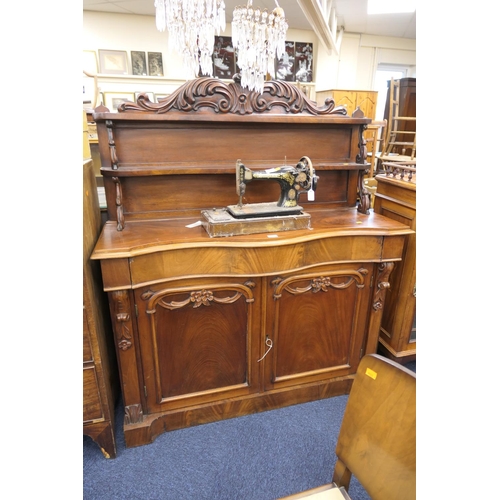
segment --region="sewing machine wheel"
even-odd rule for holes
[[[305,164],[307,167],[309,171],[309,183],[306,185],[302,184],[302,176],[298,177],[297,175],[297,180],[300,182],[302,187],[307,190],[313,188],[311,189],[316,190],[316,179],[315,172],[313,167],[312,162],[309,157],[305,156],[304,156],[300,159],[299,163]]]

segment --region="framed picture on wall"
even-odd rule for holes
[[[232,37],[216,36],[215,39],[213,55],[213,73],[215,77],[225,79],[231,79],[235,72],[235,50],[232,44]]]
[[[131,51],[131,55],[132,75],[143,75],[147,76],[147,72],[146,53],[142,51]]]
[[[285,41],[285,52],[283,56],[277,61],[276,76],[277,80],[291,81],[295,81],[295,45],[293,41]]]
[[[295,80],[302,82],[313,82],[313,44],[304,42],[295,42]]]
[[[134,92],[104,92],[104,105],[112,112],[117,112],[120,104],[124,102],[135,102],[135,96]]]
[[[128,75],[129,73],[127,61],[127,51],[103,50],[99,49],[99,56],[100,72],[103,74],[121,74]]]
[[[163,76],[163,69],[162,52],[148,52],[148,62],[149,76]]]

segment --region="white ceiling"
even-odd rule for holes
[[[334,7],[337,15],[338,27],[344,26],[345,32],[403,38],[416,39],[416,13],[367,15],[366,10],[367,0],[333,0]],[[83,10],[128,14],[155,16],[154,0],[83,0]],[[284,10],[290,28],[308,30],[312,29],[296,0],[280,0],[279,4]],[[246,0],[225,0],[226,8],[226,18],[229,24],[232,19],[232,12],[237,5],[244,5]],[[275,7],[275,0],[252,0],[254,7],[258,6],[272,11]]]

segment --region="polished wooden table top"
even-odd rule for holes
[[[360,213],[353,207],[344,209],[311,211],[311,228],[300,230],[216,238],[211,238],[201,225],[188,227],[200,220],[192,217],[157,220],[128,221],[122,231],[116,231],[116,222],[108,221],[105,225],[92,255],[92,259],[111,259],[137,256],[165,250],[216,247],[274,247],[333,237],[352,236],[390,236],[412,234],[412,230],[400,223],[372,212],[366,215]]]

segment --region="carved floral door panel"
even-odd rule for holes
[[[179,408],[249,394],[258,390],[256,367],[257,346],[253,344],[251,332],[256,322],[254,301],[255,281],[238,282],[207,279],[195,283],[186,281],[179,285],[156,285],[137,290],[138,317],[147,405],[149,412]]]
[[[345,265],[332,266],[328,269],[270,279],[268,285],[266,340],[269,351],[266,364],[266,390],[297,385],[355,373],[363,351],[367,332],[371,292],[370,284],[373,272],[373,264]]]

